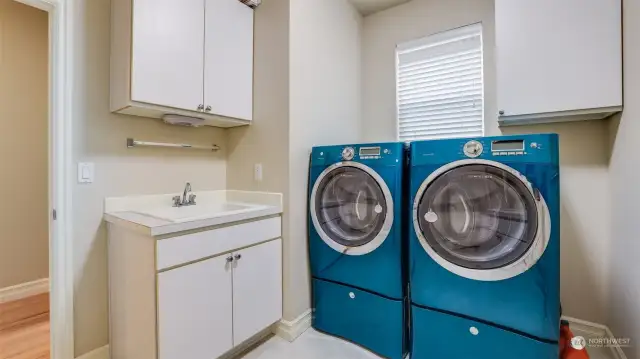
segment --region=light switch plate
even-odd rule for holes
[[[78,163],[78,183],[93,183],[94,181],[95,171],[95,167],[94,163]]]
[[[260,182],[258,181],[262,181],[263,177],[263,171],[262,164],[260,163],[254,165],[254,180]]]

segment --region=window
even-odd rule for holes
[[[398,45],[397,50],[397,91],[398,113],[398,136],[401,141],[462,137],[482,136],[484,132],[482,28],[481,24],[473,24]]]

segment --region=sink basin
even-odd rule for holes
[[[144,215],[153,217],[170,222],[186,222],[239,213],[254,210],[259,210],[265,206],[262,206],[224,202],[223,203],[207,204],[198,204],[190,206],[178,207],[161,207],[138,211],[137,212]]]

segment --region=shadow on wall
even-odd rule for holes
[[[542,133],[549,132],[558,133],[560,138],[561,206],[561,296],[565,315],[600,323],[608,323],[609,292],[607,285],[609,278],[610,246],[610,231],[611,225],[609,179],[609,158],[610,148],[608,134],[608,121],[604,120],[519,126],[499,128],[505,135],[525,133]]]
[[[74,32],[72,61],[75,72],[74,86],[75,98],[73,105],[74,116],[73,131],[74,162],[95,162],[96,174],[94,183],[86,185],[75,185],[73,192],[74,244],[75,355],[78,356],[108,344],[108,302],[106,225],[102,222],[104,198],[114,196],[180,192],[187,181],[192,182],[194,191],[224,189],[226,185],[226,138],[224,130],[210,127],[194,129],[166,125],[157,120],[111,114],[109,108],[110,86],[109,81],[110,69],[110,0],[78,0],[71,3],[76,28]],[[193,150],[145,148],[126,149],[126,137],[131,137],[152,141],[181,142],[206,145],[217,143],[223,150],[216,153]]]

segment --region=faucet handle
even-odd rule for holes
[[[188,203],[194,205],[196,204],[195,199],[196,199],[196,195],[194,194],[190,194],[192,195],[189,195]]]
[[[173,207],[180,207],[181,205],[181,197],[179,196],[175,196],[172,198],[173,202]]]

